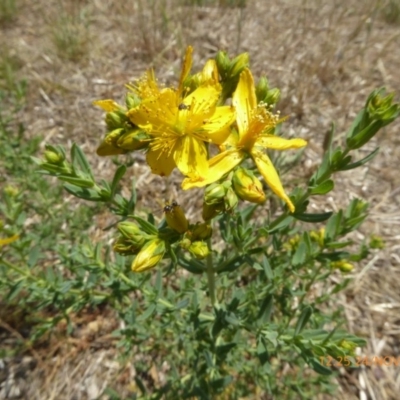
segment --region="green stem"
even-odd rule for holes
[[[215,272],[213,267],[212,250],[211,239],[210,237],[207,241],[209,252],[206,259],[206,267],[208,283],[209,293],[212,305],[214,306],[216,302],[215,289]]]

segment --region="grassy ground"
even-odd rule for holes
[[[321,156],[324,138],[331,121],[336,121],[338,132],[345,131],[372,89],[383,86],[399,95],[400,2],[396,0],[334,0],[330,2],[303,0],[268,2],[262,0],[232,1],[201,0],[105,1],[48,1],[6,0],[0,6],[0,75],[4,109],[15,109],[15,119],[9,124],[25,126],[13,142],[6,138],[2,146],[1,185],[11,184],[20,189],[30,188],[41,196],[22,201],[26,218],[19,222],[25,227],[34,226],[45,231],[41,249],[50,249],[68,240],[83,241],[81,232],[86,229],[91,241],[108,240],[102,229],[110,223],[110,216],[92,208],[63,195],[44,178],[28,179],[27,163],[20,163],[22,169],[10,175],[6,162],[16,165],[18,158],[42,151],[46,143],[70,145],[73,141],[82,145],[98,175],[108,178],[113,172],[112,160],[96,158],[93,152],[104,132],[103,113],[91,105],[93,100],[104,98],[122,99],[125,83],[139,77],[148,66],[154,67],[160,80],[168,83],[176,76],[185,47],[190,43],[195,49],[195,67],[223,48],[233,55],[245,51],[249,53],[254,75],[266,73],[272,85],[281,88],[283,96],[278,109],[290,118],[286,126],[289,135],[305,137],[310,142],[298,173],[299,178],[311,175]],[[382,237],[386,245],[384,250],[376,251],[367,263],[359,266],[353,274],[353,282],[342,300],[350,332],[369,338],[368,347],[362,350],[365,356],[400,356],[400,331],[398,327],[400,245],[400,177],[396,169],[400,156],[399,123],[388,127],[373,142],[382,149],[374,161],[355,173],[341,174],[327,203],[313,203],[310,207],[321,211],[336,210],[356,196],[368,200],[372,206],[370,216],[355,238],[360,242],[372,233]],[[31,348],[21,360],[8,350],[18,342],[24,342],[24,331],[9,309],[1,312],[2,351],[6,356],[0,365],[0,382],[12,379],[29,399],[95,399],[108,383],[126,392],[134,370],[130,363],[123,367],[118,363],[111,333],[116,323],[106,309],[76,315],[78,329],[66,336],[62,325],[55,337],[39,347]],[[399,366],[372,366],[348,372],[342,370],[338,379],[340,390],[335,398],[352,399],[395,399],[400,391]],[[164,181],[151,175],[139,156],[134,155],[131,173],[136,176],[140,205],[159,213],[159,203],[172,192],[193,214],[198,209],[198,199],[186,197],[173,183],[167,187]],[[60,198],[59,209],[49,212],[46,198]],[[51,264],[51,255],[41,262]],[[26,94],[21,79],[26,79]]]

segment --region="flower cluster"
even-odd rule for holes
[[[96,151],[101,156],[122,154],[137,150],[146,151],[146,160],[153,173],[162,176],[169,176],[176,167],[183,174],[182,189],[187,190],[197,187],[206,187],[203,209],[203,217],[206,222],[219,213],[229,211],[236,207],[239,199],[261,204],[266,200],[263,185],[252,170],[244,167],[244,161],[250,160],[273,192],[284,201],[291,212],[295,212],[295,207],[283,188],[280,178],[265,149],[279,150],[296,149],[307,145],[303,139],[284,139],[276,134],[276,128],[285,119],[272,111],[279,97],[279,89],[269,89],[267,80],[262,77],[256,86],[248,64],[248,55],[244,53],[231,60],[222,52],[206,62],[201,72],[191,75],[193,49],[188,46],[177,88],[160,87],[152,70],[148,71],[143,78],[127,86],[128,90],[124,107],[113,100],[99,100],[94,103],[106,111],[107,134]],[[167,224],[175,231],[184,236],[182,246],[201,258],[207,253],[206,247],[193,238],[192,227],[179,216],[179,228],[171,216],[180,212],[177,207],[167,205],[164,210]],[[158,236],[140,243],[126,246],[127,237],[123,236],[116,242],[115,249],[123,253],[138,254],[133,269],[139,271],[149,268],[136,267],[141,261],[141,251],[146,249],[148,258],[150,253],[148,249],[157,249],[157,258],[162,258],[167,248]]]

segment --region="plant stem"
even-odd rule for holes
[[[213,267],[212,250],[211,239],[210,237],[207,241],[209,252],[206,259],[206,267],[208,283],[209,293],[212,305],[214,306],[216,301],[215,292],[215,272]]]

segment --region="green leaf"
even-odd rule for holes
[[[277,223],[277,220],[270,224],[268,228],[268,233],[270,234],[275,233],[288,227],[293,221],[293,217],[290,215],[287,216],[287,217]],[[276,222],[276,226],[275,224]]]
[[[188,259],[184,257],[179,257],[178,262],[181,267],[194,274],[202,274],[204,271],[204,265],[199,261],[193,258],[189,259]]]
[[[143,321],[144,321],[150,317],[154,312],[156,309],[156,304],[151,304],[144,313],[140,315],[137,319],[138,322]]]
[[[308,252],[306,243],[302,240],[301,240],[292,258],[292,264],[295,268],[296,267],[303,265],[308,257]]]
[[[237,269],[243,265],[247,259],[247,257],[243,255],[239,255],[234,257],[219,265],[216,269],[217,273],[227,272],[231,272]]]
[[[325,233],[325,238],[328,242],[334,240],[338,234],[340,230],[340,226],[343,218],[343,212],[341,209],[337,214],[333,214],[327,223]]]
[[[156,235],[158,234],[158,230],[157,229],[154,225],[140,217],[134,215],[130,215],[128,216],[136,220],[144,231],[148,234],[152,235]]]
[[[371,160],[377,155],[379,151],[379,147],[362,159],[356,162],[352,163],[340,168],[340,171],[344,171],[349,170],[356,168],[365,164]]]
[[[256,353],[261,365],[263,365],[268,362],[269,362],[269,354],[266,346],[265,345],[263,337],[259,338]]]
[[[127,169],[125,165],[120,165],[115,172],[112,183],[111,184],[111,198],[113,198],[117,189],[119,181],[120,181],[125,174]]]
[[[316,223],[325,221],[331,217],[333,213],[331,212],[326,212],[324,213],[312,213],[314,214],[309,213],[297,214],[293,214],[293,217],[304,222]]]
[[[307,306],[302,310],[301,315],[300,315],[296,325],[295,330],[294,336],[296,336],[301,333],[301,332],[304,328],[310,318],[312,314],[312,308],[309,306]]]
[[[74,185],[71,185],[67,183],[68,184],[64,184],[64,188],[71,194],[79,198],[80,198],[91,201],[102,201],[103,199],[99,193],[95,190],[94,189],[84,188],[78,187]]]
[[[326,367],[319,363],[320,362],[315,359],[311,358],[308,361],[309,364],[315,372],[319,373],[318,374],[327,376],[332,374],[332,370]]]
[[[328,179],[317,186],[311,189],[310,194],[313,195],[324,195],[328,193],[334,189],[334,181],[329,179]]]
[[[325,260],[334,261],[347,260],[351,254],[348,252],[340,251],[342,252],[337,252],[325,253],[319,254],[316,259],[319,261],[327,261]]]
[[[81,171],[89,180],[94,181],[94,179],[92,171],[84,153],[82,151],[79,146],[78,146],[74,143],[71,148],[71,155],[72,165],[74,170],[78,175]]]
[[[257,317],[257,319],[259,319],[261,323],[265,324],[265,323],[269,322],[272,311],[273,303],[273,295],[271,294],[267,294],[267,295],[264,299],[260,307]]]
[[[274,277],[274,274],[267,257],[265,256],[264,255],[262,262],[262,266],[265,274],[268,280],[272,281]]]
[[[40,246],[36,245],[37,246],[32,247],[31,251],[30,249],[28,260],[27,263],[29,267],[30,268],[34,267],[39,259],[41,255],[40,250]]]
[[[57,178],[62,181],[67,182],[70,184],[83,188],[91,188],[94,186],[94,182],[91,180],[86,179],[79,177],[74,177],[67,175],[57,175]]]

